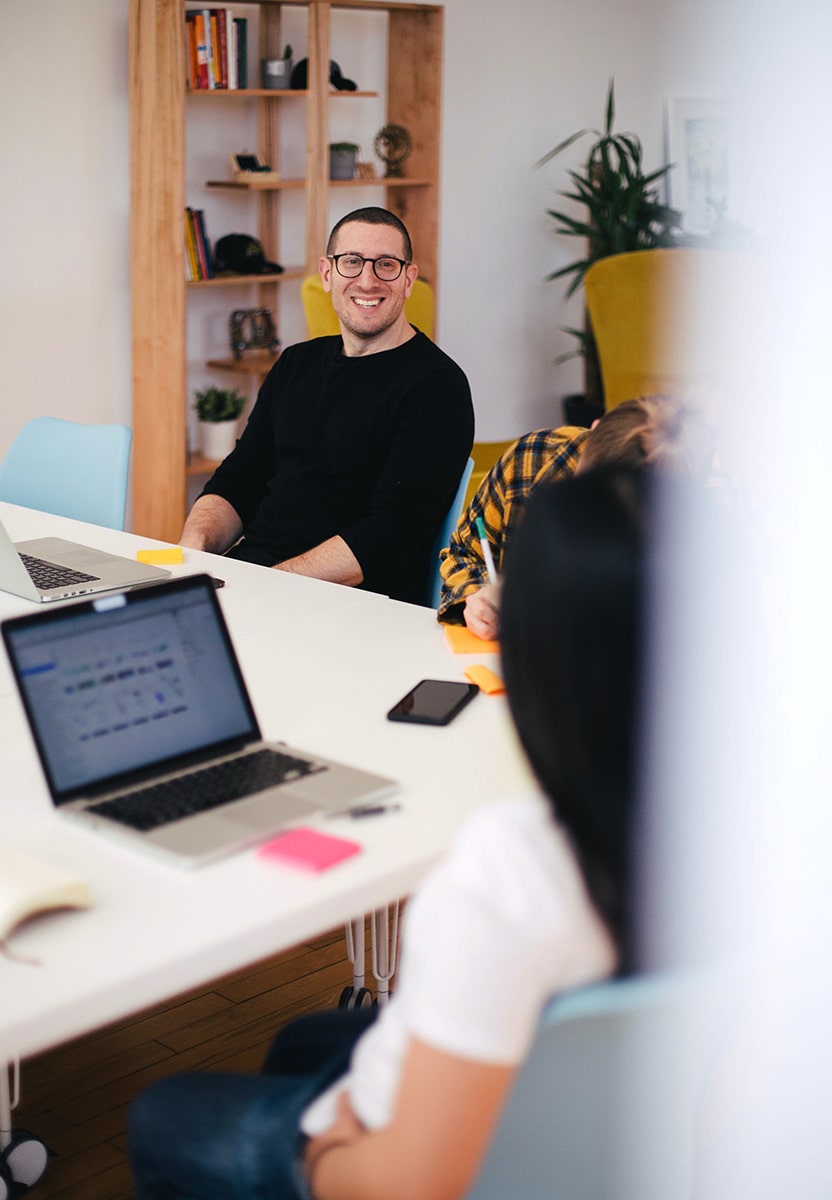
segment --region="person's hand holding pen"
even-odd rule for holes
[[[483,520],[479,516],[475,522],[482,552],[489,578],[489,584],[466,598],[463,614],[466,626],[477,636],[485,640],[493,640],[499,637],[499,584],[494,563]]]
[[[489,584],[466,598],[463,613],[465,624],[476,636],[484,640],[496,640],[499,636],[499,585]]]

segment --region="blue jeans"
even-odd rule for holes
[[[141,1093],[130,1109],[128,1126],[129,1150],[134,1176],[134,1200],[309,1200],[309,1192],[299,1162],[305,1139],[299,1128],[300,1116],[307,1105],[346,1070],[354,1043],[375,1017],[375,1009],[326,1012],[294,1021],[277,1035],[260,1076],[196,1072],[163,1080]]]

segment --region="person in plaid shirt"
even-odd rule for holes
[[[521,519],[530,493],[541,483],[566,479],[591,466],[613,463],[634,466],[652,463],[695,474],[703,474],[703,462],[710,459],[711,445],[696,408],[667,395],[654,395],[623,402],[594,423],[591,430],[568,426],[525,434],[505,452],[484,479],[439,558],[442,587],[437,617],[441,623],[466,624],[476,635],[486,640],[496,638],[499,632],[498,588],[490,583],[476,525],[477,518],[483,521],[496,571],[500,574],[506,547]]]

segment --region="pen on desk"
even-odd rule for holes
[[[387,804],[363,805],[327,814],[328,819],[332,819],[342,817],[347,817],[355,819],[383,814],[389,812],[401,810],[401,805],[397,803]]]
[[[484,523],[481,517],[476,517],[475,523],[481,546],[483,556],[488,574],[489,580],[494,586],[498,583],[498,579],[492,555],[485,528]]]

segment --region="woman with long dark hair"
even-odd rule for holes
[[[409,905],[396,994],[372,1024],[366,1011],[304,1018],[280,1032],[261,1076],[201,1073],[165,1080],[140,1096],[131,1111],[130,1144],[138,1200],[377,1200],[458,1200],[471,1186],[517,1069],[531,1046],[540,1010],[552,995],[620,973],[631,965],[631,843],[635,817],[642,612],[651,478],[639,473],[599,470],[536,491],[507,557],[502,605],[503,666],[511,713],[541,791],[485,809],[466,826],[444,863],[429,877]]]

